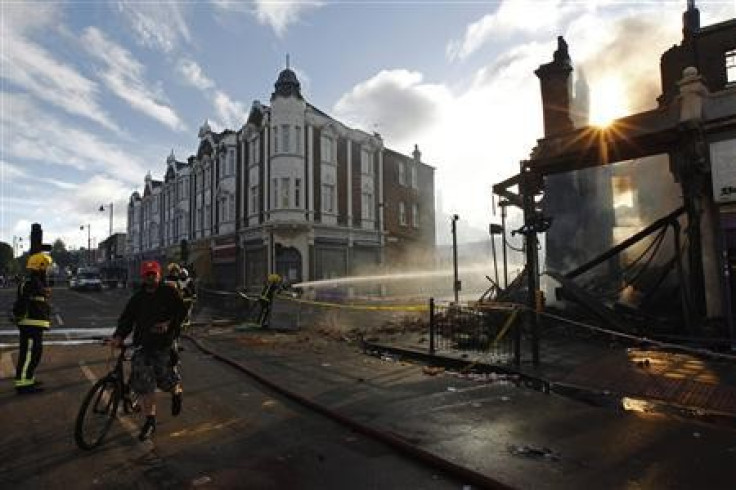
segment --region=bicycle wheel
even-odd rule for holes
[[[119,382],[115,379],[106,377],[97,381],[89,391],[82,403],[75,422],[75,441],[81,449],[90,450],[100,445],[108,431],[116,415],[121,396]]]

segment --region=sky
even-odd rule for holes
[[[552,60],[558,34],[565,36],[577,75],[583,72],[591,90],[591,113],[619,116],[655,107],[659,88],[659,56],[681,40],[681,16],[687,1],[544,0],[460,1],[227,1],[113,1],[26,2],[0,1],[0,240],[9,243],[18,235],[27,249],[31,222],[41,222],[47,244],[59,237],[72,247],[87,246],[88,230],[93,245],[108,236],[110,203],[114,208],[114,232],[125,232],[127,202],[133,190],[141,191],[146,173],[161,180],[171,150],[182,161],[197,150],[199,128],[206,119],[215,131],[240,128],[254,99],[268,104],[278,74],[285,66],[287,55],[302,84],[302,93],[311,104],[350,126],[381,134],[387,147],[408,155],[417,143],[423,161],[435,167],[438,243],[450,241],[449,214],[459,214],[458,241],[487,239],[487,224],[500,218],[492,215],[491,185],[517,174],[520,160],[527,159],[542,131],[541,102],[535,68]],[[736,0],[699,0],[702,26],[736,17]]]

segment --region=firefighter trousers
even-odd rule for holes
[[[15,386],[18,387],[29,386],[35,384],[34,373],[41,359],[43,348],[43,339],[44,329],[36,326],[18,325],[20,333],[19,338],[19,349],[18,360],[16,369]]]

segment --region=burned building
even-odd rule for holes
[[[734,340],[734,265],[736,261],[736,19],[701,27],[698,9],[690,0],[683,16],[683,40],[662,55],[660,68],[662,88],[654,109],[619,118],[606,127],[575,126],[571,92],[573,67],[565,41],[560,37],[552,60],[535,71],[540,80],[544,119],[544,137],[540,139],[529,160],[521,163],[521,174],[493,187],[494,191],[524,209],[527,241],[533,244],[538,232],[545,231],[547,268],[564,284],[597,267],[600,276],[619,277],[621,290],[637,286],[618,270],[646,256],[642,253],[626,256],[626,251],[661,233],[659,246],[664,257],[657,280],[648,285],[655,288],[669,280],[681,310],[682,330],[697,333],[711,320],[728,327]],[[538,268],[535,262],[536,249],[527,248],[530,290],[538,288]],[[519,184],[519,195],[513,195],[508,189]]]

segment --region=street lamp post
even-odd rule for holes
[[[106,259],[111,262],[112,258],[112,250],[113,220],[113,204],[112,202],[107,205],[109,209],[109,234],[108,238],[105,243],[107,244],[106,249],[107,255]],[[104,212],[106,207],[102,204],[99,208],[99,212]]]
[[[459,218],[458,214],[454,214],[451,218],[452,243],[453,249],[453,262],[454,280],[453,284],[454,298],[455,304],[458,304],[459,300],[459,292],[461,288],[461,284],[458,278],[457,248],[456,229],[456,223]]]
[[[91,260],[91,237],[90,224],[87,224],[86,227],[87,227],[88,237],[87,258],[86,262],[89,267]],[[85,225],[80,225],[80,230],[84,230],[85,226]]]
[[[113,203],[110,203],[107,205],[109,209],[109,236],[112,236],[113,232]],[[104,212],[106,207],[102,204],[99,208],[99,212]]]

